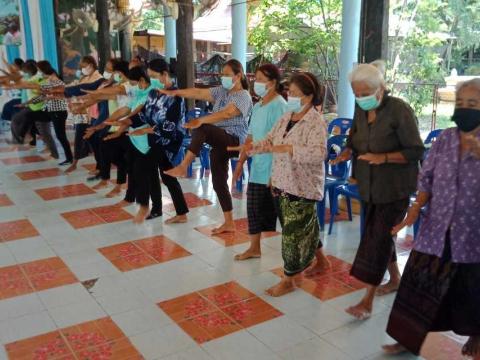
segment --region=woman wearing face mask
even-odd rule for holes
[[[90,147],[83,138],[88,127],[92,124],[103,121],[108,116],[108,104],[103,103],[93,105],[84,111],[73,115],[73,121],[75,125],[74,156],[73,162],[65,172],[69,173],[77,169],[78,161],[88,155],[90,151]],[[84,95],[84,90],[96,90],[105,80],[101,74],[97,71],[97,64],[94,58],[90,56],[84,56],[80,63],[82,76],[78,84],[62,88],[54,89],[51,94],[62,94],[62,96],[72,99],[73,107],[78,100],[82,101],[80,97]],[[97,148],[93,148],[96,156],[97,166],[97,173],[99,168],[99,153]]]
[[[128,129],[133,135],[128,137],[131,143],[130,165],[128,175],[128,188],[126,197],[124,201],[131,204],[135,201],[141,206],[134,219],[135,224],[142,223],[149,214],[149,196],[152,201],[152,209],[162,209],[161,190],[158,172],[158,166],[152,166],[155,162],[149,140],[148,132],[144,132],[140,133],[140,130],[151,127],[143,121],[139,114],[143,108],[150,92],[154,89],[146,72],[140,67],[135,67],[129,71],[128,77],[130,82],[133,87],[133,93],[129,106],[119,109],[104,122],[110,126],[117,126],[118,130],[114,133],[107,136],[104,140],[107,141],[121,137]]]
[[[17,144],[21,144],[32,141],[31,145],[35,145],[35,139],[30,136],[31,131],[35,121],[35,112],[41,111],[44,105],[42,102],[33,103],[32,99],[37,98],[40,94],[37,88],[43,81],[43,79],[40,75],[35,60],[27,60],[22,66],[22,78],[10,87],[12,88],[25,89],[22,92],[21,106],[23,109],[14,115],[11,122],[12,143]]]
[[[163,184],[167,187],[173,202],[176,212],[175,216],[166,220],[166,224],[179,223],[185,223],[187,219],[188,207],[180,184],[177,178],[166,175],[165,172],[173,168],[172,162],[180,150],[184,138],[185,132],[183,126],[185,123],[185,102],[183,98],[176,96],[168,96],[153,90],[149,94],[146,102],[140,114],[140,116],[144,123],[150,126],[129,135],[131,136],[140,135],[145,133],[150,134],[151,154],[153,161],[149,165],[154,167],[150,172],[158,178],[157,168],[159,168]],[[148,71],[150,76],[160,81],[161,87],[171,91],[177,89],[170,76],[172,70],[164,59],[156,59],[149,62],[148,67]],[[152,208],[147,219],[152,219],[156,217],[162,216],[162,208]]]
[[[405,351],[418,355],[428,332],[440,332],[453,331],[458,335],[470,337],[461,351],[463,355],[476,359],[480,356],[480,294],[478,285],[480,281],[480,229],[478,225],[480,210],[480,130],[480,79],[474,79],[459,85],[456,95],[456,106],[452,119],[458,127],[444,130],[439,138],[433,145],[420,171],[416,201],[412,204],[404,221],[393,228],[392,232],[396,233],[404,227],[413,225],[419,217],[421,209],[425,207],[417,237],[403,274],[400,286],[390,316],[387,333],[399,343],[383,347],[387,353],[394,354]]]
[[[32,102],[44,102],[44,111],[40,112],[36,114],[37,119],[36,126],[48,147],[51,151],[54,157],[58,158],[58,154],[55,143],[51,136],[50,125],[52,121],[55,132],[57,138],[63,147],[66,160],[58,165],[63,165],[72,163],[73,157],[67,137],[66,132],[66,120],[68,115],[67,111],[68,107],[65,99],[49,99],[42,95],[32,100]],[[48,92],[51,88],[63,87],[65,84],[58,76],[48,61],[41,61],[36,64],[40,75],[45,80],[40,84],[30,84],[30,89],[35,89],[40,92]]]
[[[379,60],[371,64],[361,64],[350,73],[350,80],[357,104],[352,128],[346,150],[337,158],[336,163],[348,160],[353,157],[355,177],[358,182],[358,187],[365,209],[365,227],[350,275],[369,285],[366,294],[360,303],[347,309],[347,312],[356,318],[362,320],[371,316],[374,294],[382,295],[396,291],[400,281],[400,274],[397,263],[394,239],[391,234],[392,227],[404,218],[409,205],[409,199],[415,190],[419,164],[424,152],[424,147],[419,132],[415,115],[410,107],[402,100],[388,95],[385,86],[384,75],[384,63]],[[388,268],[390,281],[378,289]]]
[[[318,220],[316,214],[316,202],[323,199],[324,183],[325,179],[324,166],[326,155],[327,132],[326,123],[321,114],[314,108],[323,103],[323,91],[314,75],[310,73],[300,73],[293,76],[290,81],[287,111],[263,140],[252,145],[246,145],[247,152],[254,154],[267,153],[273,153],[273,163],[271,179],[273,193],[278,197],[282,230],[282,255],[284,262],[284,276],[278,284],[267,290],[267,294],[274,296],[281,296],[295,289],[296,281],[300,280],[302,273],[314,263],[316,255],[324,263],[328,265],[328,261],[322,250],[322,242],[320,241]]]
[[[186,177],[188,167],[199,154],[204,143],[209,144],[212,148],[210,155],[213,187],[219,200],[224,216],[224,224],[213,230],[212,234],[217,234],[235,231],[232,209],[232,200],[228,183],[228,163],[230,157],[236,156],[236,153],[228,152],[227,147],[232,146],[237,146],[245,142],[248,131],[248,121],[252,108],[252,101],[248,90],[249,86],[241,63],[233,59],[224,64],[222,79],[222,86],[208,89],[163,90],[163,94],[171,96],[177,96],[214,103],[213,113],[204,117],[190,121],[184,127],[188,129],[193,129],[191,145],[182,163],[173,169],[165,172],[168,176],[179,177]]]
[[[247,192],[247,207],[250,241],[250,247],[243,253],[238,255],[234,258],[240,261],[262,256],[260,243],[262,232],[276,231],[277,216],[270,186],[270,177],[273,157],[271,153],[253,155]],[[260,97],[260,101],[253,107],[246,144],[262,140],[270,131],[281,117],[287,110],[287,103],[281,95],[283,88],[279,69],[273,64],[265,64],[258,68],[255,75],[254,92]],[[246,153],[242,151],[233,176],[234,183],[242,176],[244,164],[248,157]]]

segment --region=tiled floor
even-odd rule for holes
[[[34,149],[9,147],[0,136],[0,359],[125,359],[178,359],[220,360],[239,359],[336,359],[349,360],[386,359],[379,346],[392,340],[384,333],[394,295],[376,299],[372,318],[364,322],[353,321],[343,310],[360,299],[364,286],[348,274],[359,240],[358,217],[351,223],[342,212],[331,236],[323,235],[324,244],[333,266],[331,271],[304,279],[299,290],[280,298],[271,298],[263,292],[282,277],[281,236],[272,232],[262,240],[263,258],[245,262],[235,262],[232,257],[245,250],[248,240],[245,195],[237,194],[233,199],[237,233],[211,237],[211,229],[222,222],[222,214],[208,175],[202,180],[196,178],[181,180],[190,209],[188,224],[164,225],[161,217],[137,226],[131,220],[137,209],[135,205],[122,208],[114,206],[121,198],[105,198],[108,189],[92,190],[93,183],[85,182],[94,159],[84,159],[75,173],[67,175],[57,168],[56,162],[44,158]],[[460,348],[465,339],[447,334],[432,334],[428,339],[422,353],[423,358],[431,360],[461,359]],[[412,237],[404,234],[397,242],[399,262],[403,268],[412,245]],[[174,211],[168,191],[162,186],[165,213],[170,216]],[[410,355],[397,359],[414,359]]]

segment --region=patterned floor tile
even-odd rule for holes
[[[132,215],[127,212],[122,208],[114,206],[103,206],[89,209],[79,210],[63,213],[61,215],[73,228],[77,229],[89,227],[107,223],[112,223],[132,219]]]
[[[156,264],[191,255],[190,253],[166,237],[164,236],[156,236],[119,244],[98,249],[108,260],[122,272],[129,271],[151,265]]]
[[[212,225],[197,227],[194,229],[196,230],[221,244],[226,247],[247,243],[250,241],[250,237],[248,233],[248,219],[244,218],[235,220],[236,227],[236,231],[234,232],[225,233],[216,235],[212,235],[212,231],[219,225]],[[276,236],[281,233],[275,232],[268,232],[264,234],[263,233],[262,238],[266,238]]]
[[[7,267],[0,268],[0,299],[4,299],[39,291],[53,288],[75,283],[79,281],[68,268],[64,262],[57,256],[52,258],[44,259]]]
[[[126,359],[144,359],[141,355],[134,347],[129,340],[110,318],[103,318],[45,334],[7,344],[5,347],[10,360],[45,359]]]
[[[22,151],[27,151],[31,149],[27,146],[21,145],[17,145],[15,146],[0,147],[0,153],[4,153]]]
[[[158,306],[192,338],[200,344],[219,338],[232,333],[283,315],[283,314],[255,295],[235,282],[231,282],[192,293],[159,303]]]
[[[48,169],[37,170],[29,171],[24,171],[15,173],[16,176],[25,181],[30,180],[34,180],[46,178],[59,176],[65,174],[58,168],[50,168]]]
[[[30,237],[39,236],[39,234],[35,227],[31,224],[29,220],[25,219],[17,220],[5,222],[0,223],[0,241],[6,242]]]
[[[186,192],[184,195],[186,201],[189,209],[191,209],[204,206],[212,205],[212,204],[209,200],[203,199],[192,193]],[[171,212],[169,213],[175,212],[175,208],[171,199],[165,196],[162,198],[163,204],[163,210],[166,212]]]
[[[350,293],[366,287],[367,286],[350,275],[351,264],[348,263],[338,258],[329,255],[328,257],[331,263],[331,268],[328,270],[303,279],[299,287],[314,296],[323,301],[330,300]],[[278,268],[271,271],[279,277],[284,277],[283,268]]]
[[[36,155],[30,155],[32,156],[19,157],[11,158],[1,159],[4,165],[16,165],[32,163],[41,162],[46,161],[46,159],[40,156]]]
[[[59,186],[53,187],[34,190],[42,199],[46,201],[77,196],[89,195],[96,193],[92,189],[84,184],[71,184],[73,185]]]
[[[9,198],[6,194],[0,194],[0,207],[4,207],[9,206],[15,205],[14,204]]]

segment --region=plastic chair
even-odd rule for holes
[[[326,198],[328,195],[330,204],[332,203],[333,195],[333,189],[338,186],[347,183],[350,170],[350,162],[344,162],[337,165],[331,165],[329,161],[333,160],[344,150],[348,136],[346,135],[336,135],[327,140],[327,149],[328,155],[325,164],[325,174],[326,174],[324,190],[324,196],[323,200],[317,202],[317,215],[321,230],[323,230],[325,225],[325,214]]]
[[[329,135],[332,135],[335,128],[339,128],[340,130],[340,134],[334,134],[337,135],[347,135],[352,126],[353,121],[352,119],[344,118],[336,118],[329,123],[328,127],[328,131]]]
[[[445,129],[435,129],[430,132],[424,142],[424,145],[430,145],[437,140],[437,139],[443,131]]]
[[[347,184],[336,187],[333,192],[333,199],[331,203],[331,214],[328,233],[330,235],[332,231],[333,225],[335,219],[335,215],[338,210],[338,197],[343,195],[346,199],[348,215],[350,221],[353,220],[351,204],[351,198],[358,200],[362,205],[360,213],[361,236],[363,236],[364,231],[365,227],[365,215],[363,205],[358,190],[358,186],[355,184]]]
[[[206,144],[203,144],[199,156],[201,166],[200,173],[200,180],[204,177],[206,170],[210,170],[210,163],[209,158],[210,150],[210,146]],[[204,116],[205,112],[199,108],[194,108],[186,113],[186,123],[187,123],[194,119]],[[181,158],[175,160],[179,163],[183,160],[184,156],[190,145],[191,141],[191,135],[187,135],[184,139],[182,145]],[[187,171],[187,175],[189,178],[193,176],[193,163],[189,165]]]

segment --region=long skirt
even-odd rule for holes
[[[375,286],[380,285],[390,262],[396,262],[396,255],[394,239],[391,233],[392,228],[403,220],[406,214],[409,204],[409,199],[403,199],[392,203],[384,204],[378,204],[366,203],[365,208],[365,228],[351,271],[351,275],[363,282]]]
[[[453,263],[451,260],[449,240],[441,258],[413,250],[410,256],[403,274],[400,286],[395,300],[387,327],[387,333],[414,354],[419,354],[428,332],[439,332],[452,331],[462,336],[480,336],[480,263],[470,264]]]
[[[318,218],[316,212],[316,202],[311,200],[296,197],[286,194],[279,195],[280,211],[280,215],[282,219],[282,255],[284,262],[284,272],[286,276],[293,276],[302,272],[308,268],[314,259],[317,248],[321,247]]]

